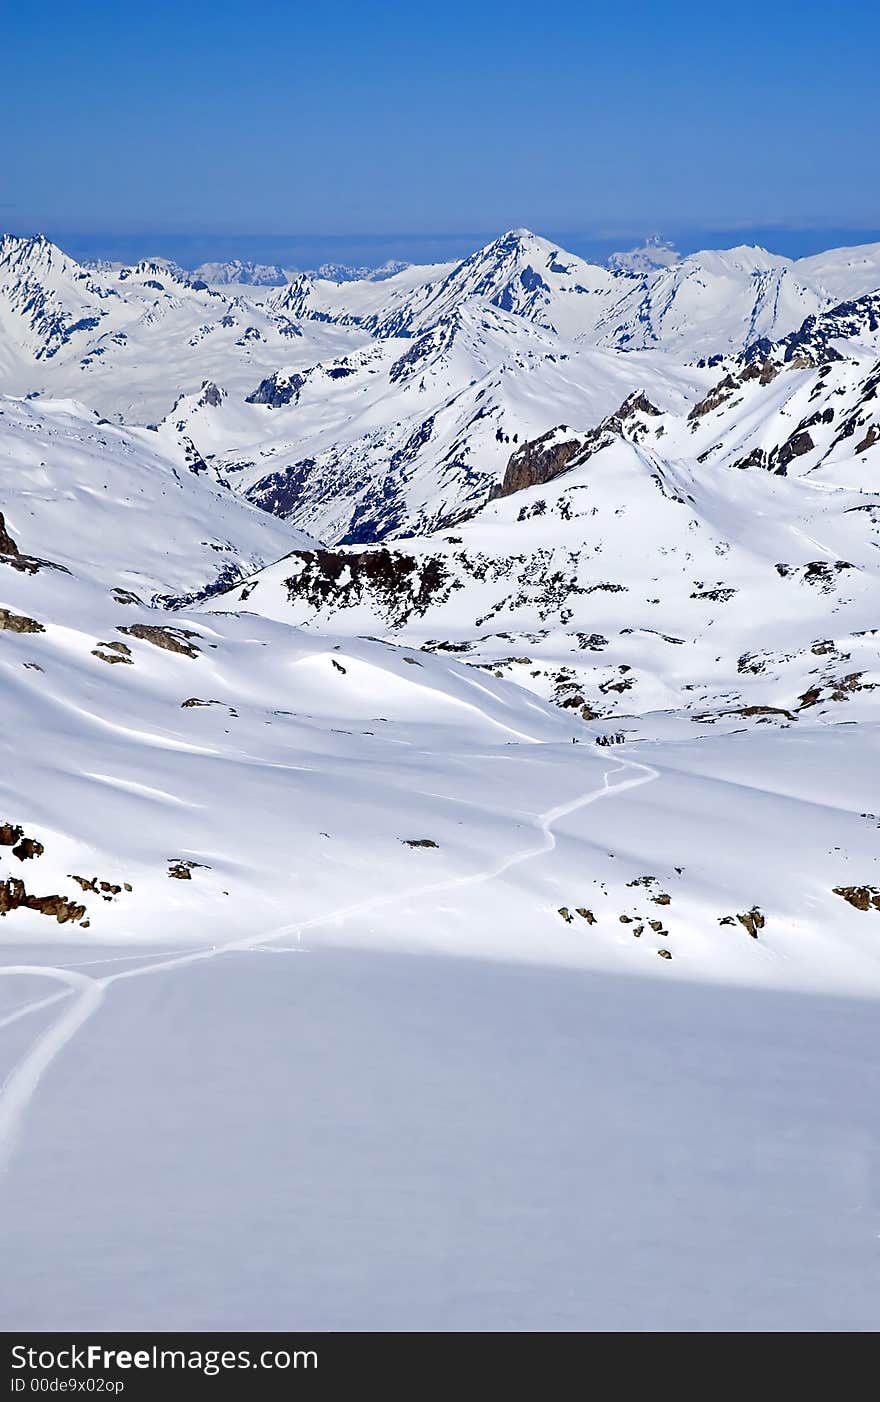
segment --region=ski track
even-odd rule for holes
[[[37,976],[66,984],[63,990],[30,1003],[0,1021],[1,1028],[75,993],[74,1004],[35,1041],[0,1087],[0,1175],[7,1169],[16,1148],[23,1119],[45,1072],[101,1004],[109,987],[115,983],[212,960],[227,953],[254,952],[292,934],[299,943],[304,932],[402,901],[483,884],[532,859],[549,853],[557,846],[552,824],[564,817],[602,799],[636,788],[660,778],[656,768],[636,761],[621,759],[616,767],[604,772],[602,785],[536,816],[542,841],[478,872],[423,884],[411,889],[373,897],[302,921],[289,923],[271,932],[178,954],[98,978],[77,972],[80,965],[67,968],[36,965],[12,965],[0,968],[0,977]],[[609,776],[622,770],[639,771],[632,777],[612,786]]]

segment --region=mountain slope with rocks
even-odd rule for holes
[[[880,1162],[873,1126],[875,1005],[880,992],[880,357],[875,249],[840,250],[802,266],[752,248],[601,269],[521,230],[454,264],[344,280],[298,276],[285,287],[199,278],[162,260],[83,268],[44,240],[4,240],[0,263],[0,966],[0,1314],[15,1329],[368,1329],[869,1329],[877,1316],[876,1221],[865,1189]]]

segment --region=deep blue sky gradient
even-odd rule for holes
[[[5,10],[0,68],[4,156],[0,166],[0,226],[19,232],[43,230],[75,251],[125,257],[152,249],[192,262],[234,254],[295,263],[455,256],[506,228],[526,225],[591,255],[625,245],[655,229],[685,247],[759,240],[791,254],[880,235],[876,58],[880,41],[880,8],[863,0],[738,0],[737,5],[629,0],[624,6],[484,0],[413,4],[339,1],[326,6],[232,0],[156,0],[143,9],[95,0],[76,5],[47,0],[39,6],[9,4]]]

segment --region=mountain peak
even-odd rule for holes
[[[647,235],[641,244],[627,251],[612,253],[606,261],[606,265],[612,272],[635,274],[649,273],[661,268],[668,267],[680,261],[680,255],[671,242],[662,238],[660,234],[655,233]]]

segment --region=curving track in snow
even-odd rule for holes
[[[0,1020],[0,1028],[74,994],[73,1005],[36,1040],[0,1087],[0,1174],[5,1169],[14,1153],[24,1116],[46,1071],[84,1024],[94,1015],[112,984],[214,959],[227,953],[253,951],[291,935],[299,941],[304,933],[328,923],[342,921],[395,903],[489,882],[515,867],[552,851],[557,844],[553,826],[562,818],[596,802],[658,779],[658,771],[647,764],[620,759],[616,767],[604,772],[602,785],[536,816],[536,825],[541,835],[540,842],[476,873],[422,884],[406,890],[372,897],[300,922],[289,923],[270,932],[165,958],[97,978],[79,972],[77,968],[30,965],[12,965],[0,968],[0,977],[37,976],[63,983],[67,988],[28,1004]],[[610,776],[623,771],[637,771],[633,776],[612,785]]]

